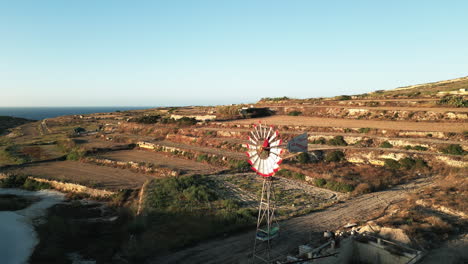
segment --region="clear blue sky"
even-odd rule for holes
[[[303,98],[359,93],[464,76],[468,76],[468,1],[362,1],[266,0],[200,1],[192,0],[144,1],[90,0],[70,1],[30,0],[0,1],[0,106],[147,106],[170,105],[219,104],[254,102],[263,97],[285,96]]]

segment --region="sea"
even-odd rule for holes
[[[35,120],[41,120],[46,118],[50,118],[67,115],[91,114],[92,113],[102,113],[119,111],[134,110],[154,108],[154,106],[139,107],[127,106],[105,106],[103,107],[0,107],[0,116],[9,116],[25,118]]]

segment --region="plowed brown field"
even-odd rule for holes
[[[43,178],[68,182],[76,183],[100,189],[113,190],[117,190],[125,188],[140,188],[145,181],[155,177],[149,175],[136,173],[129,170],[95,165],[91,164],[74,161],[61,161],[57,162],[50,162],[26,165],[24,168],[15,169],[15,172],[28,175],[41,177]]]
[[[468,131],[468,123],[447,123],[439,122],[435,123],[431,122],[419,122],[397,121],[387,121],[365,120],[348,119],[326,118],[312,117],[292,116],[279,115],[262,118],[246,119],[230,121],[226,123],[247,124],[254,124],[260,121],[269,125],[283,125],[302,126],[325,127],[357,128],[365,127],[381,129],[402,130],[411,131],[434,132],[459,132]]]

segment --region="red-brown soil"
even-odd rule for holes
[[[279,115],[277,116],[272,116],[263,118],[247,119],[229,121],[225,123],[248,124],[255,124],[260,121],[269,125],[282,125],[303,126],[326,127],[357,128],[365,127],[383,129],[419,131],[426,132],[426,131],[443,132],[462,132],[468,130],[468,123],[453,123],[453,122],[444,124],[443,122],[436,123],[428,122],[391,121],[362,120],[348,119],[324,118],[314,117],[292,116]]]

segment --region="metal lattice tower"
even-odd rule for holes
[[[259,207],[253,254],[253,263],[259,260],[265,263],[270,263],[272,260],[272,240],[279,235],[279,225],[275,218],[275,201],[272,176],[277,172],[282,161],[281,155],[283,150],[281,145],[282,141],[279,137],[278,131],[274,131],[272,126],[268,127],[260,124],[258,126],[254,125],[254,129],[250,132],[249,142],[246,154],[253,170],[259,175],[263,177],[263,184],[261,198]]]
[[[263,182],[262,193],[259,208],[257,223],[257,227],[255,235],[255,239],[253,253],[253,263],[260,261],[266,263],[270,263],[272,260],[272,251],[271,249],[273,241],[272,241],[275,237],[279,236],[279,225],[275,218],[275,199],[272,176],[267,178],[264,178]]]

